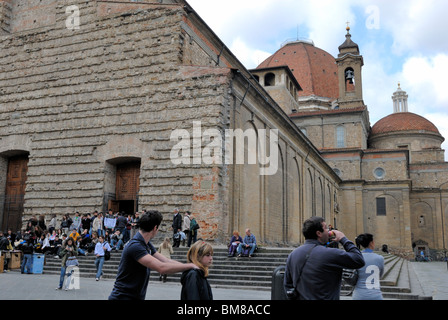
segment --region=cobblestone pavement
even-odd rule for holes
[[[114,284],[114,279],[104,279],[97,281],[93,278],[80,278],[79,289],[75,290],[55,290],[59,283],[59,275],[35,274],[22,274],[17,270],[13,270],[9,272],[0,274],[0,300],[106,300],[111,292]],[[147,292],[146,300],[180,300],[181,285],[178,283],[167,282],[165,283],[159,282],[157,276],[151,275],[156,281],[150,281]],[[212,288],[214,299],[219,300],[271,300],[271,291],[240,290],[217,288]]]
[[[445,262],[411,262],[411,266],[412,266],[415,272],[423,291],[425,295],[433,297],[433,300],[448,300],[448,264]]]
[[[0,300],[106,300],[113,288],[114,280],[108,279],[97,281],[93,278],[80,278],[79,289],[66,291],[64,290],[55,290],[59,281],[59,275],[37,274],[22,274],[17,270],[13,270],[9,272],[0,274]],[[428,296],[433,296],[433,300],[448,300],[448,272],[447,263],[443,262],[411,262],[412,269],[413,268],[421,286],[421,291]],[[271,300],[271,292],[259,290],[241,290],[233,289],[213,288],[214,300]],[[158,281],[150,281],[146,297],[147,300],[179,300],[181,288],[180,284],[176,283],[162,283]],[[343,297],[342,300],[351,300],[351,297]],[[154,275],[152,279],[158,279]]]

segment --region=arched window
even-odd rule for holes
[[[337,126],[336,129],[336,147],[339,148],[345,148],[345,130],[344,126]]]
[[[273,73],[269,73],[265,75],[265,86],[275,86],[275,75]]]

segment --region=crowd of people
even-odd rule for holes
[[[187,211],[183,215],[178,209],[174,209],[172,245],[170,237],[166,237],[157,251],[150,242],[157,234],[163,216],[157,211],[142,212],[127,216],[110,211],[105,215],[97,212],[80,216],[78,212],[72,217],[65,215],[59,226],[54,216],[46,227],[44,217],[32,217],[24,230],[15,234],[10,230],[5,234],[0,231],[0,250],[20,249],[24,254],[21,270],[23,274],[29,263],[30,255],[34,252],[56,255],[61,258],[61,274],[58,289],[62,288],[67,271],[77,263],[77,255],[95,254],[96,278],[97,282],[101,278],[103,265],[108,251],[123,249],[114,288],[109,299],[144,299],[149,276],[149,269],[160,272],[160,280],[166,281],[166,275],[182,271],[181,282],[181,300],[212,300],[213,296],[208,280],[209,269],[213,261],[213,249],[210,244],[197,238],[199,225],[191,213]],[[368,233],[360,234],[352,243],[342,232],[327,225],[323,218],[313,217],[304,222],[302,232],[305,238],[305,243],[293,251],[287,259],[284,277],[284,289],[289,299],[326,300],[339,299],[343,269],[356,269],[358,277],[353,294],[353,299],[382,299],[380,287],[380,279],[384,271],[384,258],[374,252],[375,246],[373,235]],[[247,228],[244,239],[235,230],[228,244],[229,256],[252,256],[257,246],[255,235]],[[181,243],[189,248],[187,255],[187,263],[181,263],[170,258],[174,247],[179,247]],[[124,246],[127,242],[133,245]],[[344,250],[339,249],[340,244]]]
[[[34,252],[54,256],[61,259],[61,280],[58,289],[62,288],[65,275],[67,259],[74,259],[79,255],[95,254],[95,264],[97,268],[96,280],[100,280],[102,273],[102,268],[106,251],[119,250],[137,233],[137,223],[142,212],[137,212],[133,215],[128,215],[110,210],[105,214],[97,211],[83,214],[76,212],[72,215],[68,214],[63,215],[61,221],[58,221],[56,215],[52,216],[47,225],[45,215],[33,216],[28,220],[24,229],[15,232],[8,228],[6,235],[0,234],[0,250],[10,251],[15,250],[22,251],[21,273],[32,273],[31,267]],[[5,271],[7,271],[9,260],[5,259]]]
[[[10,249],[17,249],[21,250],[24,246],[32,247],[32,253],[41,253],[54,255],[58,255],[64,242],[69,238],[72,238],[76,245],[79,254],[86,255],[93,252],[96,244],[100,236],[104,236],[104,241],[111,245],[112,250],[117,250],[122,249],[125,243],[135,234],[140,212],[137,212],[133,215],[126,215],[123,213],[110,211],[106,214],[96,211],[92,213],[81,214],[77,212],[72,216],[68,214],[63,215],[60,222],[56,220],[56,215],[52,216],[50,222],[46,225],[44,214],[38,217],[32,216],[26,224],[26,228],[15,233],[9,228],[6,237],[9,242]]]

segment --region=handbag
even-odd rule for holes
[[[106,261],[110,260],[111,256],[110,251],[109,252],[106,248],[104,251],[104,255],[105,261]]]
[[[356,286],[359,277],[359,273],[357,269],[343,269],[342,276],[342,278],[345,282],[347,284],[350,286]]]
[[[66,267],[74,266],[78,266],[79,264],[79,263],[76,257],[68,257],[66,261]]]

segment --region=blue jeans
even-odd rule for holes
[[[191,231],[189,232],[187,246],[190,247],[192,242],[194,244],[197,240],[197,230],[195,230],[193,235]]]
[[[121,239],[117,241],[116,239],[112,239],[111,242],[112,247],[115,247],[116,249],[120,248],[124,246],[123,240]]]
[[[96,278],[100,278],[100,277],[102,274],[102,270],[105,259],[104,256],[99,256],[101,257],[96,257],[95,262],[96,270],[97,268]]]
[[[62,288],[63,286],[65,276],[66,272],[66,267],[64,266],[61,267],[60,279],[59,284],[59,288]]]
[[[33,261],[33,254],[24,254],[24,255],[21,266],[21,273],[24,273],[26,267],[27,271],[26,273],[31,274]]]
[[[251,249],[250,250],[249,255],[252,255],[255,250],[256,246],[256,244],[247,244],[249,245]],[[237,249],[237,253],[240,254],[241,254],[243,245],[246,246],[246,244],[240,243]]]

